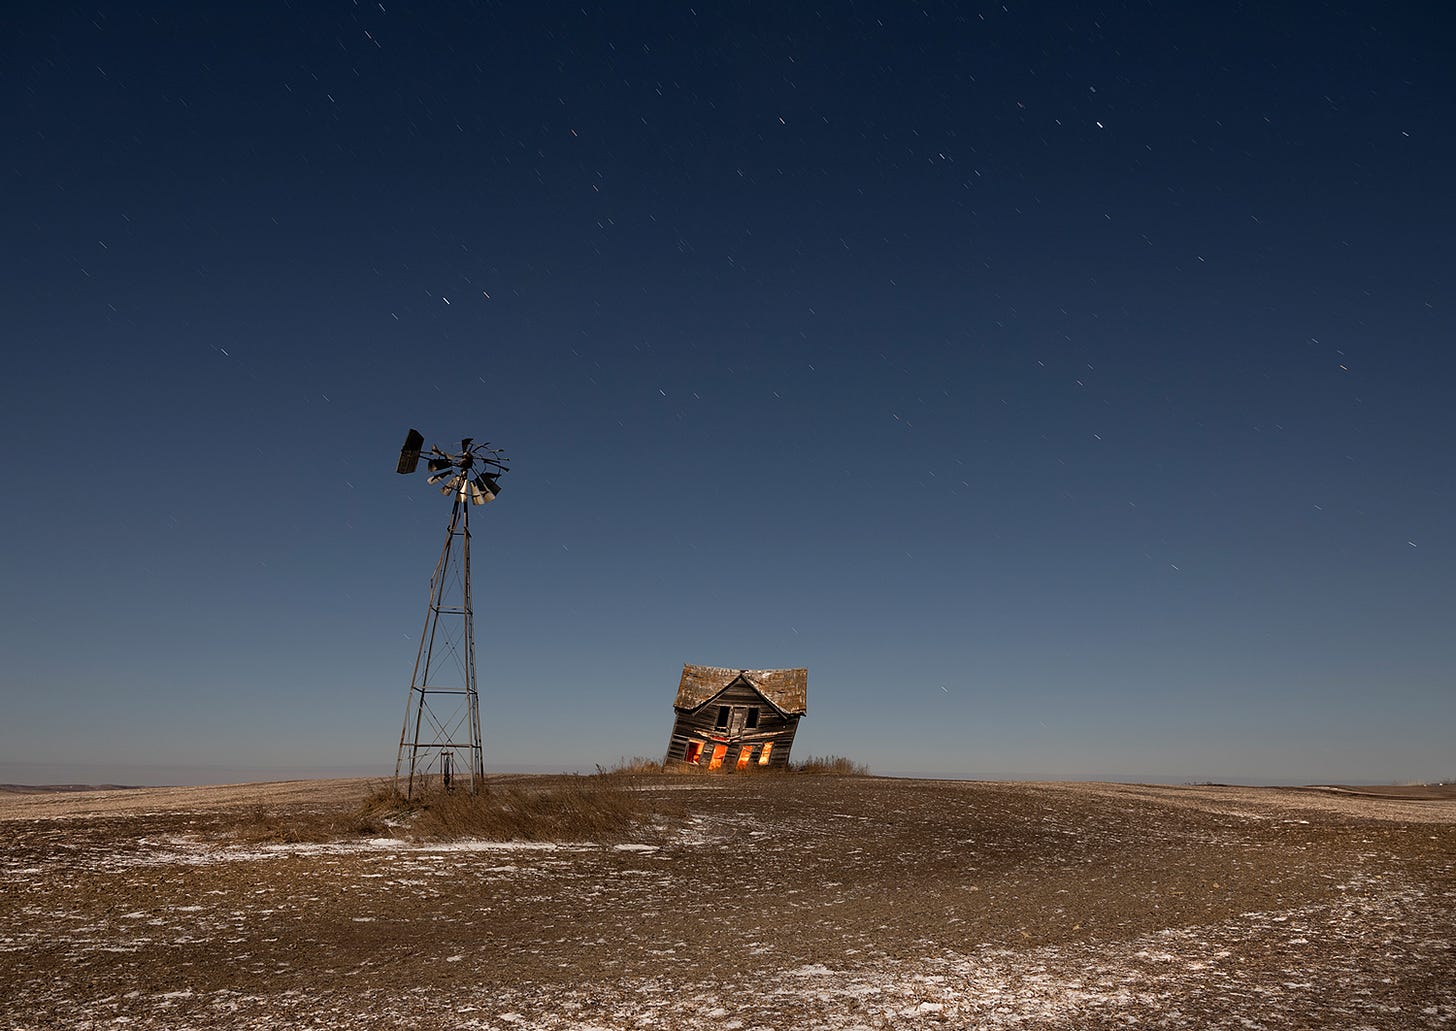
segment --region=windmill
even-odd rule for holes
[[[471,794],[478,790],[484,777],[472,608],[469,509],[492,501],[500,491],[499,478],[508,468],[501,450],[465,437],[454,455],[434,445],[427,453],[428,483],[439,486],[442,494],[452,499],[451,517],[442,551],[431,580],[430,601],[409,690],[395,773],[395,789],[410,798],[417,783],[435,775],[446,789],[463,777]],[[412,474],[423,453],[424,437],[411,428],[401,449],[397,473]]]

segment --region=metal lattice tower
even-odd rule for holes
[[[487,503],[499,493],[499,476],[507,470],[501,451],[465,438],[458,453],[451,455],[434,446],[428,451],[429,484],[441,484],[441,492],[453,501],[445,542],[431,580],[430,600],[408,694],[395,771],[395,789],[410,798],[417,786],[434,778],[446,789],[462,778],[471,794],[481,787],[484,772],[472,606],[469,508]],[[423,436],[411,428],[402,449],[397,472],[412,473],[417,466],[423,444]]]

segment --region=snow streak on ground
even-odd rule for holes
[[[1449,803],[1375,803],[1273,790],[944,783],[853,778],[748,778],[696,791],[667,782],[656,821],[626,843],[413,842],[387,838],[281,845],[229,844],[230,815],[194,792],[184,808],[80,811],[72,798],[51,815],[32,804],[0,809],[0,1027],[11,1028],[800,1028],[1024,1027],[1456,1028],[1456,808]]]

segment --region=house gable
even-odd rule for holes
[[[787,713],[775,703],[776,702],[748,677],[739,675],[727,684],[718,692],[690,709],[679,708],[679,713],[692,714],[718,703],[726,702],[740,704],[744,704],[744,687],[753,695],[751,696],[761,701],[780,716],[786,718],[796,714]]]
[[[758,670],[722,668],[684,664],[674,708],[681,712],[695,712],[719,695],[741,677],[780,713],[786,716],[804,715],[807,710],[807,668]]]

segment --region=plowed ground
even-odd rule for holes
[[[624,841],[555,843],[411,842],[406,828],[324,842],[257,845],[238,835],[264,806],[273,817],[350,810],[367,789],[363,781],[0,796],[0,1028],[489,1028],[1218,1027],[1415,1029],[1456,1027],[1456,801],[1307,790],[969,782],[793,776],[708,779],[660,776],[624,781],[654,815]]]

